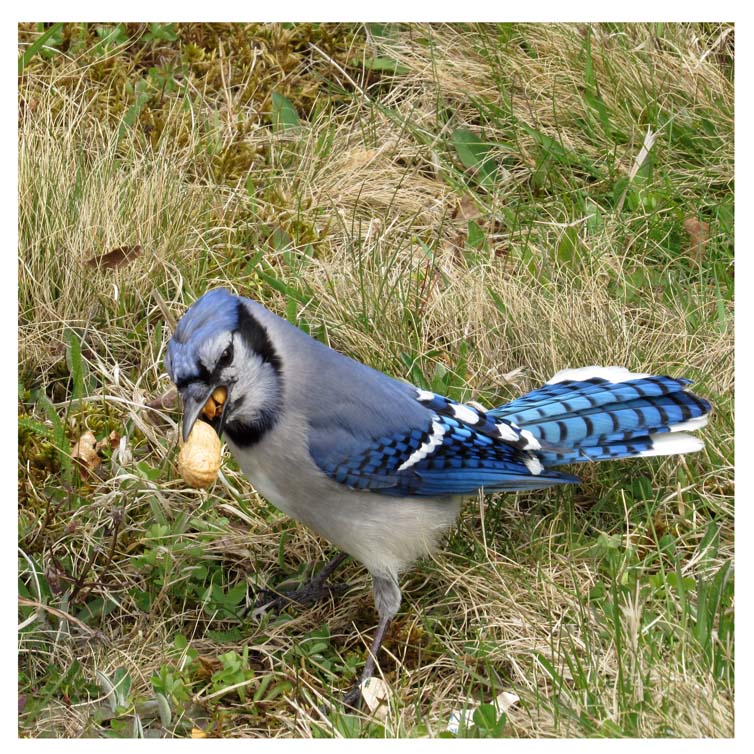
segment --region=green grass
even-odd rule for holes
[[[733,735],[733,28],[725,25],[401,25],[22,24],[19,29],[19,730],[21,736],[693,737]],[[337,700],[357,677],[376,624],[367,574],[357,563],[343,569],[351,588],[341,600],[254,623],[242,615],[257,589],[303,578],[309,563],[333,555],[331,547],[260,499],[229,456],[209,493],[186,489],[175,468],[179,407],[146,405],[170,389],[162,362],[173,322],[204,290],[222,284],[255,298],[323,342],[390,374],[459,399],[496,405],[540,384],[560,368],[598,363],[690,377],[716,407],[699,455],[578,467],[584,484],[572,489],[470,500],[441,551],[404,576],[404,604],[388,635],[379,666],[390,691],[385,718],[344,713]],[[86,429],[101,442],[99,469],[84,472],[70,451]],[[116,248],[139,245],[141,255],[113,269],[86,263]],[[520,698],[505,713],[491,704],[502,691]],[[447,724],[463,708],[475,711],[455,735]]]

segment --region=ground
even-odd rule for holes
[[[19,27],[19,732],[21,736],[508,736],[731,736],[733,732],[733,29],[731,25],[23,24]],[[578,467],[584,484],[568,489],[471,499],[440,552],[404,576],[404,604],[387,638],[379,666],[389,691],[386,715],[345,714],[337,701],[358,675],[376,624],[367,574],[354,562],[342,569],[350,590],[337,600],[256,622],[243,615],[258,589],[300,579],[310,564],[335,555],[332,548],[261,500],[229,456],[209,492],[188,489],[176,472],[179,412],[162,361],[175,319],[203,292],[219,283],[253,297],[332,347],[399,378],[457,399],[495,406],[542,383],[560,368],[602,363],[688,378],[715,406],[702,453]],[[475,710],[470,723],[453,734],[447,724],[462,709]],[[503,691],[519,698],[506,712],[492,703]]]

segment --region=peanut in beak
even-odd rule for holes
[[[207,401],[202,412],[205,417],[211,421],[222,412],[223,405],[227,399],[227,389],[221,386],[215,389]]]
[[[196,421],[187,441],[181,448],[178,458],[178,466],[179,472],[186,483],[195,488],[207,488],[215,481],[221,464],[221,442],[214,429],[204,421]],[[227,389],[223,387],[217,387],[208,399],[202,411],[203,415],[210,421],[222,412],[224,403],[227,399]]]

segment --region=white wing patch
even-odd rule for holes
[[[521,437],[525,438],[527,442],[523,449],[532,450],[538,450],[542,448],[540,443],[529,430],[521,430]]]
[[[465,423],[473,425],[479,423],[481,417],[474,410],[462,404],[451,404],[450,407],[455,418]]]
[[[415,451],[408,458],[397,470],[402,471],[420,462],[429,455],[442,443],[443,437],[447,428],[437,421],[433,419],[432,424],[432,432],[429,438]]]
[[[539,459],[534,454],[530,454],[524,458],[524,463],[525,465],[532,475],[539,475],[544,469],[543,465]]]
[[[515,443],[520,439],[519,436],[513,428],[508,424],[504,422],[497,422],[496,425],[499,435],[502,440]]]
[[[668,426],[671,433],[683,431],[695,431],[706,426],[709,420],[709,414],[705,414],[680,423]]]

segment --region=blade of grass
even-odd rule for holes
[[[18,58],[18,75],[20,76],[29,62],[45,44],[63,26],[63,22],[56,22],[36,39]]]

